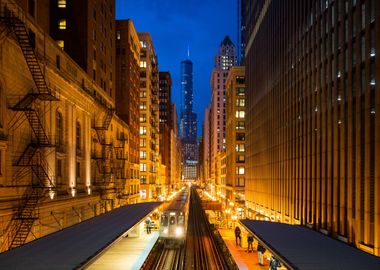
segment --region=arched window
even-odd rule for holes
[[[57,111],[56,114],[56,144],[58,147],[63,145],[63,120],[61,112]]]
[[[81,125],[79,121],[77,121],[76,124],[76,149],[80,151],[81,147]]]

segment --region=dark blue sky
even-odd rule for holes
[[[132,19],[137,32],[150,32],[158,58],[160,71],[170,71],[172,78],[172,101],[176,103],[178,115],[180,103],[180,61],[187,59],[187,48],[190,47],[190,58],[193,62],[194,104],[194,110],[197,114],[198,126],[198,135],[201,135],[201,129],[203,120],[204,110],[209,103],[211,94],[210,85],[210,78],[214,63],[214,56],[217,52],[220,42],[224,39],[225,35],[229,35],[236,46],[237,34],[237,5],[236,0],[116,0],[116,19]]]

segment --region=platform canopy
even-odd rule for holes
[[[126,233],[137,224],[158,207],[162,203],[154,202],[143,203],[127,205],[108,212],[46,236],[30,242],[22,246],[0,254],[0,269],[15,269],[44,270],[75,269],[80,267]]]
[[[343,242],[336,240],[321,233],[300,225],[292,225],[265,221],[251,220],[241,220],[240,223],[249,231],[253,234],[255,238],[284,264],[291,269],[312,270],[355,270],[359,269],[374,270],[380,269],[380,258],[367,253],[351,246]]]

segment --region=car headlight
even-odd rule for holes
[[[176,231],[176,236],[182,236],[183,232],[183,228],[181,227],[177,227],[175,233]]]
[[[168,228],[164,228],[163,233],[166,234],[168,233]]]

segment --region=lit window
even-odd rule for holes
[[[64,19],[62,19],[58,21],[58,28],[61,29],[66,29],[66,20]]]
[[[146,68],[146,61],[140,61],[140,67],[142,68]]]
[[[140,127],[140,135],[145,135],[146,133],[146,127]]]
[[[144,163],[140,163],[140,172],[146,172],[146,164]]]
[[[117,40],[120,40],[121,36],[121,35],[120,31],[117,31]]]
[[[236,167],[236,174],[240,175],[244,175],[245,173],[245,168],[243,167]]]
[[[141,46],[142,48],[146,48],[146,41],[140,41]]]
[[[140,151],[140,159],[146,159],[146,151]]]
[[[236,118],[244,118],[245,116],[245,111],[236,111],[236,115],[235,113]]]
[[[58,0],[58,8],[66,8],[66,0]]]
[[[64,41],[62,40],[57,40],[57,44],[60,48],[64,49]]]

